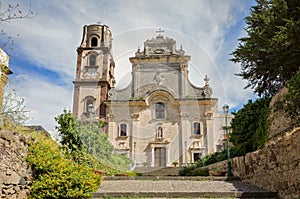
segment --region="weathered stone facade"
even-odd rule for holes
[[[32,183],[31,177],[32,173],[31,168],[27,162],[25,162],[28,152],[28,146],[31,139],[29,136],[19,134],[4,130],[0,130],[0,157],[1,161],[0,166],[0,188],[1,198],[14,199],[23,199],[28,197],[30,192],[30,187]]]
[[[225,131],[225,115],[218,112],[218,98],[212,97],[212,89],[209,84],[209,80],[206,75],[204,79],[205,83],[201,88],[191,84],[188,78],[188,67],[191,57],[185,53],[182,47],[176,48],[176,41],[160,34],[164,31],[158,31],[156,37],[145,41],[143,51],[139,47],[134,57],[128,58],[132,65],[132,77],[131,82],[126,88],[119,90],[114,88],[113,63],[111,55],[111,34],[106,25],[91,25],[84,28],[83,42],[78,49],[78,59],[74,93],[73,114],[84,120],[96,121],[102,118],[106,121],[106,132],[117,153],[129,156],[138,166],[164,167],[171,166],[174,161],[180,165],[196,161],[203,155],[222,150]],[[92,40],[104,37],[100,35],[106,35],[103,46],[92,45]],[[90,103],[95,107],[95,115],[89,114],[87,109]],[[96,68],[96,73],[89,74],[89,70]],[[228,125],[233,116],[228,113]],[[103,75],[96,75],[99,68]],[[102,90],[102,85],[106,85],[106,90]]]
[[[253,153],[249,153],[242,157],[233,158],[231,161],[233,175],[241,177],[246,182],[260,187],[269,191],[276,191],[281,198],[292,199],[300,197],[300,128],[297,128],[292,131],[288,132],[281,136],[274,138],[268,142],[264,148]],[[227,170],[227,162],[225,161],[208,166],[211,169],[218,168],[223,170]]]
[[[76,77],[74,83],[73,112],[79,119],[81,121],[97,121],[101,119],[105,119],[106,113],[104,102],[108,97],[108,92],[114,83],[114,61],[112,55],[112,35],[107,25],[90,25],[83,27],[83,36],[81,44],[77,49],[77,58]],[[93,106],[91,110],[89,110],[89,106]]]
[[[212,97],[212,89],[209,84],[209,80],[206,75],[204,79],[205,83],[202,88],[191,84],[188,78],[188,67],[191,57],[185,53],[182,47],[176,49],[176,41],[162,35],[162,31],[158,30],[155,38],[149,39],[145,41],[143,51],[139,47],[134,57],[129,58],[132,65],[132,79],[130,84],[126,88],[119,90],[112,88],[109,93],[109,98],[106,103],[108,116],[108,134],[111,142],[115,147],[118,153],[127,155],[139,166],[162,167],[171,166],[173,162],[177,162],[181,165],[187,163],[194,162],[204,155],[221,150],[225,131],[225,115],[218,113],[218,99]],[[231,119],[232,115],[227,115]]]

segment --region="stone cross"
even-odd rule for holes
[[[205,85],[209,85],[209,82],[208,84],[209,80],[209,79],[207,75],[205,75],[204,82],[205,80]]]
[[[157,38],[162,38],[163,37],[162,33],[164,32],[160,27],[157,32],[156,30],[157,35],[158,33]]]

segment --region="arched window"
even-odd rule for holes
[[[193,131],[194,135],[200,135],[201,133],[200,127],[200,123],[198,122],[194,122],[193,125]]]
[[[122,136],[127,136],[127,124],[123,123],[121,124],[120,125],[120,130],[119,135]]]
[[[93,47],[97,47],[98,45],[98,39],[95,37],[94,36],[91,40],[91,46]]]
[[[155,111],[156,119],[164,119],[165,117],[165,107],[164,103],[160,102],[159,102],[155,104]]]
[[[89,65],[91,66],[95,66],[96,64],[96,55],[91,54],[89,58]]]
[[[86,102],[86,111],[87,113],[91,113],[94,111],[92,110],[91,109],[92,106],[94,109],[94,100],[92,99],[88,99]]]

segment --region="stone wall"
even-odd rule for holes
[[[0,130],[0,161],[1,159],[0,168],[0,188],[1,198],[18,199],[28,198],[30,191],[30,185],[32,184],[31,177],[32,172],[30,167],[25,161],[28,151],[28,146],[31,139],[25,135],[19,135],[19,134],[4,130]]]
[[[297,128],[275,139],[270,140],[263,149],[250,153],[249,153],[242,157],[233,158],[231,161],[232,167],[232,172],[234,176],[239,176],[243,181],[260,187],[269,191],[276,191],[281,198],[293,199],[294,198],[300,198],[300,128]],[[223,170],[227,170],[226,160],[218,163],[208,166],[209,169],[217,168]]]
[[[284,87],[284,88],[281,89],[280,92],[275,95],[272,99],[270,103],[270,106],[271,112],[269,116],[270,123],[269,130],[269,139],[273,139],[279,136],[282,136],[287,130],[292,128],[293,124],[293,123],[289,118],[285,117],[286,114],[284,110],[278,110],[280,109],[275,107],[279,105],[276,104],[281,102],[280,101],[286,93],[287,95],[288,89]]]

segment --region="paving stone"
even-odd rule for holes
[[[272,192],[267,192],[255,186],[249,185],[237,180],[233,181],[217,180],[219,181],[205,180],[177,180],[177,178],[165,180],[163,179],[160,180],[154,177],[152,178],[154,179],[142,180],[144,178],[137,179],[133,178],[124,180],[104,180],[101,186],[98,191],[94,195],[95,198],[100,197],[109,198],[107,197],[116,198],[125,197],[130,198],[134,197],[143,198],[204,198],[210,197],[225,198],[274,198],[277,194]]]

